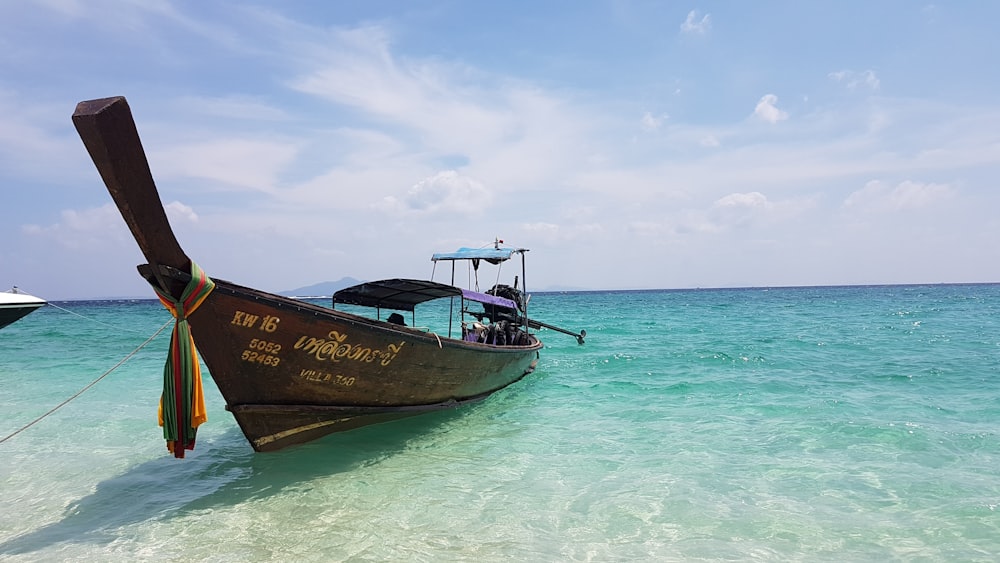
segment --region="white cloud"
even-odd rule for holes
[[[130,239],[117,207],[110,202],[100,207],[82,210],[61,210],[59,222],[46,226],[31,224],[22,227],[22,231],[27,235],[41,237],[51,240],[64,247],[72,249],[99,248],[110,238],[123,242]]]
[[[698,20],[699,12],[695,10],[691,10],[688,14],[685,20],[680,27],[681,31],[685,33],[707,33],[711,28],[711,19],[710,14],[706,14],[699,19]]]
[[[592,240],[603,235],[605,231],[604,225],[597,223],[556,224],[545,222],[526,223],[519,227],[524,231],[531,234],[531,238],[542,240],[546,243],[563,243],[570,241]]]
[[[658,116],[654,116],[651,112],[646,112],[641,119],[641,126],[643,130],[651,132],[658,130],[669,116],[666,114],[662,114]]]
[[[404,153],[432,160],[437,155],[462,155],[477,175],[508,190],[523,190],[526,183],[546,184],[561,181],[564,167],[578,167],[583,146],[592,146],[593,129],[606,118],[589,114],[558,94],[508,76],[500,76],[441,59],[396,57],[391,48],[388,33],[377,26],[333,33],[330,46],[303,45],[315,66],[291,81],[292,88],[338,106],[354,120],[385,133],[400,143]],[[431,169],[452,167],[431,162]]]
[[[730,208],[754,208],[765,209],[771,206],[767,199],[762,193],[756,191],[747,193],[732,193],[717,200],[714,204],[715,207]]]
[[[756,221],[771,209],[772,205],[764,194],[755,191],[746,193],[733,193],[716,200],[712,206],[708,219],[716,226],[717,230],[722,230],[741,227]]]
[[[680,236],[707,235],[726,235],[735,231],[753,229],[760,233],[769,233],[790,224],[818,205],[815,197],[799,196],[776,200],[772,200],[759,191],[731,193],[717,199],[706,209],[690,209],[679,212],[671,222],[671,234]],[[632,227],[637,233],[651,232],[652,228],[651,224],[633,223]]]
[[[754,115],[758,118],[769,123],[776,123],[780,121],[788,119],[788,114],[784,111],[780,110],[776,106],[778,99],[776,95],[768,94],[762,97],[755,108]]]
[[[953,198],[956,194],[955,189],[946,184],[920,183],[906,180],[893,187],[876,180],[867,182],[865,187],[850,194],[843,204],[844,208],[852,208],[872,212],[889,212],[911,210],[927,207]]]
[[[856,90],[864,88],[873,91],[878,91],[880,88],[880,81],[874,70],[868,70],[859,72],[848,70],[831,72],[827,75],[833,81],[844,84],[850,90]]]
[[[190,222],[198,222],[198,216],[191,207],[177,201],[174,201],[164,206],[166,214],[171,221],[174,222],[182,220]]]
[[[545,222],[538,222],[521,225],[523,229],[530,232],[543,233],[553,236],[557,234],[559,230],[559,226],[557,224]]]
[[[772,217],[780,218],[780,214],[776,215],[772,211],[782,206],[771,203],[764,194],[755,191],[743,193],[731,193],[715,200],[707,209],[680,209],[672,212],[666,217],[658,219],[637,218],[627,224],[627,232],[651,242],[665,243],[682,239],[688,241],[703,235],[722,235],[735,229],[739,229]]]
[[[529,92],[520,92],[516,86],[491,84],[489,77],[457,64],[449,64],[434,60],[396,60],[391,51],[387,32],[377,26],[333,33],[334,46],[315,53],[316,67],[293,81],[291,85],[296,90],[347,106],[395,125],[407,127],[420,132],[423,139],[444,149],[454,151],[461,147],[475,146],[481,142],[510,136],[518,128],[517,115],[508,111],[512,105],[526,101],[533,97]],[[442,124],[448,124],[447,133],[442,131]],[[314,45],[303,48],[318,49]]]
[[[706,135],[699,140],[699,144],[704,147],[711,148],[715,148],[721,146],[721,143],[717,137],[713,135]]]
[[[434,176],[422,180],[409,189],[401,199],[391,196],[384,198],[382,207],[384,210],[427,215],[445,212],[454,212],[475,215],[479,215],[489,207],[493,200],[491,192],[480,182],[472,178],[464,176],[453,170],[439,172]]]
[[[285,121],[291,118],[286,110],[268,105],[263,101],[249,96],[233,95],[231,96],[213,98],[209,97],[188,96],[178,99],[175,105],[184,109],[184,111],[200,113],[204,115],[239,119],[244,120]]]
[[[246,139],[242,138],[219,138],[202,142],[179,144],[171,148],[150,154],[152,162],[155,156],[154,175],[159,178],[178,177],[198,178],[208,180],[216,187],[273,191],[278,175],[294,160],[298,149],[293,145],[276,141]]]

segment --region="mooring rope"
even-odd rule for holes
[[[46,306],[52,307],[59,310],[79,317],[89,321],[104,325],[111,328],[115,328],[117,330],[127,330],[139,332],[135,329],[117,326],[89,317],[59,306],[47,301]]]
[[[168,326],[175,321],[171,318],[154,333],[150,337],[103,374],[76,393],[55,407],[26,425],[0,440],[0,444],[6,441],[49,416],[59,409],[72,401],[99,382],[122,365],[139,351],[153,340]]]

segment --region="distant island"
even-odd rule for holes
[[[330,297],[337,291],[344,288],[359,284],[362,281],[349,277],[344,277],[337,281],[330,281],[322,282],[294,289],[279,292],[279,294],[288,297]]]

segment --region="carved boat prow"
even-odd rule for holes
[[[147,261],[154,266],[163,265],[186,271],[191,262],[180,246],[171,228],[154,182],[129,105],[123,96],[79,102],[72,118],[76,128],[107,188]]]

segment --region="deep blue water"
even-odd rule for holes
[[[350,432],[272,454],[253,454],[209,379],[206,384],[210,420],[199,432],[198,447],[181,461],[167,455],[155,417],[169,329],[114,368],[171,318],[156,301],[57,302],[0,331],[0,439],[10,435],[107,373],[97,384],[41,421],[0,444],[0,560],[398,561],[693,561],[994,561],[1000,544],[1000,284],[614,292],[541,293],[529,302],[533,318],[589,334],[585,345],[554,331],[541,331],[546,347],[536,374],[478,405]]]

